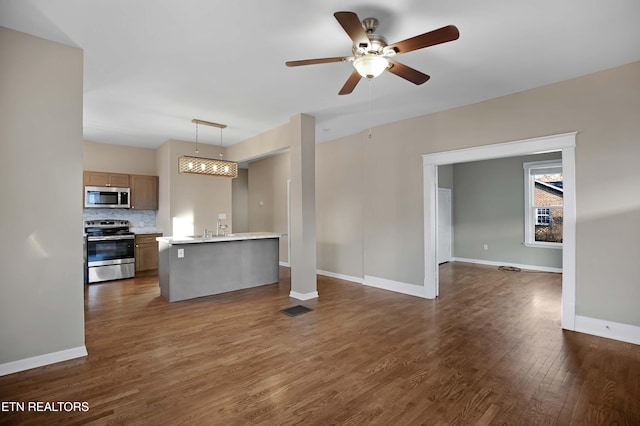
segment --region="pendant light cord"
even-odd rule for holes
[[[198,124],[196,121],[196,145],[195,152],[196,154],[199,153],[198,146]]]
[[[223,147],[222,134],[222,127],[220,127],[220,144],[221,148]],[[223,155],[222,151],[220,154],[220,158],[222,159],[224,155]]]

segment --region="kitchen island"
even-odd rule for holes
[[[158,237],[159,249],[159,278],[161,295],[170,302],[174,302],[279,282],[279,242],[280,234],[261,232],[255,233],[241,233],[209,237]]]

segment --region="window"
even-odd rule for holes
[[[542,225],[547,226],[551,225],[551,217],[550,208],[549,208],[540,207],[536,208],[536,225]]]
[[[562,160],[552,160],[550,161],[528,162],[523,164],[524,169],[525,193],[525,220],[524,245],[532,247],[541,247],[562,248],[563,204],[563,193]]]

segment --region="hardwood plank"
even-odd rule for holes
[[[319,299],[301,302],[289,298],[290,285],[289,269],[281,267],[279,284],[170,304],[160,298],[157,277],[143,277],[115,282],[92,284],[85,289],[85,323],[88,357],[0,377],[0,401],[88,401],[89,412],[0,412],[0,425],[98,424],[283,425],[307,424],[378,425],[601,424],[640,425],[640,350],[639,346],[560,330],[561,277],[557,274],[501,271],[491,267],[452,262],[441,266],[441,296],[433,301],[407,296],[319,275],[318,280]],[[295,304],[302,304],[314,310],[294,318],[278,312]]]

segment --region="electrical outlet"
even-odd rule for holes
[[[226,220],[227,218],[227,217],[226,213],[221,213],[218,215],[218,219],[221,220]]]
[[[488,248],[488,244],[484,244],[484,248],[483,246],[484,250],[488,250],[489,246]]]
[[[184,250],[185,249],[182,248],[178,249],[177,254],[178,254],[178,258],[184,258]]]

